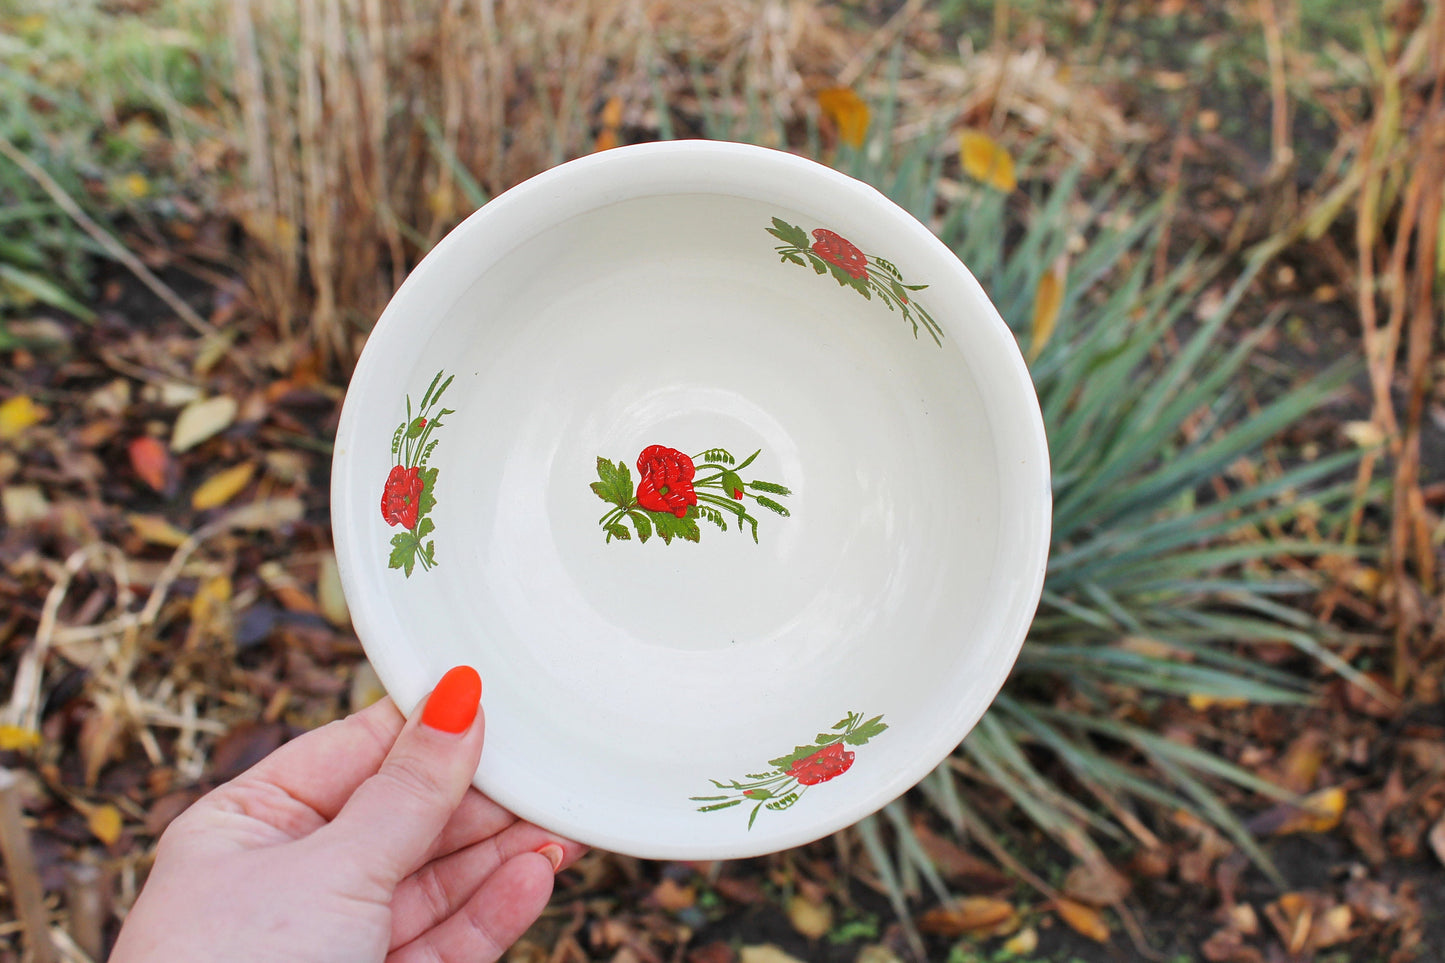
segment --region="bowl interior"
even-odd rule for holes
[[[485,678],[488,742],[477,784],[521,815],[586,842],[642,856],[746,856],[797,844],[843,826],[896,797],[940,759],[986,707],[1012,662],[1037,595],[1040,535],[1047,542],[1047,464],[1031,431],[1038,409],[999,354],[1001,322],[934,253],[879,250],[865,224],[836,245],[813,205],[794,206],[728,191],[668,190],[584,205],[458,270],[414,279],[447,290],[437,311],[402,292],[383,321],[391,348],[358,368],[338,451],[338,547],[360,634],[385,683],[405,709],[451,664],[472,663]],[[422,526],[407,515],[406,483],[382,485],[426,453]],[[391,567],[394,541],[422,533],[411,571]],[[859,271],[883,284],[894,299],[851,283]],[[458,232],[453,264],[463,265],[468,226]]]

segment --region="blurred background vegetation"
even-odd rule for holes
[[[1043,603],[1013,680],[983,725],[917,790],[850,832],[801,851],[736,865],[650,865],[597,853],[563,882],[554,909],[513,955],[524,960],[1049,959],[1427,959],[1445,913],[1445,717],[1440,708],[1445,406],[1440,287],[1445,270],[1445,13],[1414,2],[1131,0],[692,0],[73,0],[63,3],[0,1],[0,491],[3,496],[0,757],[9,774],[0,813],[33,841],[28,857],[6,853],[15,923],[0,927],[0,960],[49,939],[62,959],[100,959],[165,823],[199,793],[296,733],[377,698],[337,589],[325,500],[330,434],[349,367],[395,285],[440,236],[489,198],[550,165],[620,144],[685,136],[743,140],[807,154],[878,186],[931,227],[971,267],[1016,333],[1033,370],[1055,457],[1055,543]],[[44,899],[23,906],[27,873]]]

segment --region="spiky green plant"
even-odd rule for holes
[[[1308,459],[1277,444],[1286,430],[1330,400],[1356,367],[1348,363],[1286,382],[1254,363],[1274,318],[1242,318],[1239,303],[1265,260],[1251,260],[1210,308],[1200,298],[1219,272],[1196,253],[1183,257],[1165,278],[1150,276],[1161,239],[1159,206],[1136,205],[1107,187],[1081,214],[1077,170],[1022,203],[982,186],[967,186],[948,203],[938,201],[943,151],[889,149],[876,144],[832,158],[843,169],[875,184],[934,228],[978,277],[1028,354],[1050,441],[1055,502],[1051,556],[1041,605],[1011,683],[957,753],[920,786],[921,793],[957,832],[1002,853],[994,823],[968,803],[971,779],[1004,791],[1023,815],[1082,861],[1101,860],[1103,843],[1153,842],[1149,813],[1185,811],[1220,829],[1270,874],[1271,863],[1219,792],[1225,783],[1281,800],[1290,794],[1211,751],[1162,737],[1147,724],[1149,709],[1168,698],[1193,695],[1258,704],[1302,703],[1311,698],[1308,680],[1249,656],[1250,645],[1286,643],[1359,686],[1372,684],[1331,650],[1332,633],[1289,600],[1316,587],[1286,560],[1344,552],[1339,538],[1351,505],[1353,451]],[[900,801],[881,814],[895,841],[888,848],[877,817],[860,826],[861,837],[902,915],[921,880],[942,898],[947,893],[914,835]],[[1035,300],[1044,275],[1067,257],[1062,304],[1053,331],[1033,332]]]

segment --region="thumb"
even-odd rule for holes
[[[362,782],[331,823],[321,831],[335,844],[364,857],[363,870],[371,879],[392,888],[418,867],[464,797],[479,762],[484,736],[484,722],[479,706],[482,684],[477,671],[469,666],[458,666],[448,671],[407,722],[376,774]]]

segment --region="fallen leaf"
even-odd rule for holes
[[[962,897],[925,913],[919,919],[919,929],[929,933],[949,937],[957,937],[970,934],[993,935],[1011,931],[1017,926],[1018,916],[1014,906],[1006,900],[992,897]]]
[[[1214,932],[1200,947],[1201,954],[1208,963],[1263,963],[1264,958],[1259,950],[1245,943],[1244,936],[1237,931],[1225,927]]]
[[[763,945],[745,946],[741,948],[739,963],[802,963],[773,944],[763,944]]]
[[[317,586],[317,601],[325,618],[333,625],[344,628],[350,624],[349,611],[340,579],[338,566],[334,552],[327,552],[322,557],[319,568]]]
[[[1028,360],[1035,361],[1053,333],[1065,291],[1065,280],[1067,273],[1067,259],[1062,255],[1040,279],[1035,293]]]
[[[191,501],[192,507],[197,510],[206,510],[216,508],[227,503],[243,490],[254,476],[255,466],[251,461],[243,463],[221,471],[206,479],[193,493]]]
[[[879,944],[872,944],[861,948],[857,957],[855,963],[904,963],[890,948]]]
[[[841,140],[856,148],[863,145],[870,125],[871,115],[869,107],[850,87],[835,87],[819,91],[816,98],[820,108],[836,127]]]
[[[1110,929],[1099,911],[1093,908],[1069,899],[1060,898],[1054,904],[1057,912],[1067,925],[1081,935],[1100,943],[1107,943],[1110,937]]]
[[[350,687],[349,702],[351,711],[355,712],[374,704],[387,694],[373,668],[368,661],[361,661],[354,669]]]
[[[1131,889],[1129,880],[1105,862],[1097,861],[1093,864],[1083,863],[1075,866],[1068,874],[1064,882],[1063,891],[1071,900],[1096,907],[1113,905],[1123,900]]]
[[[92,808],[87,813],[87,824],[90,831],[95,838],[107,846],[115,844],[120,837],[123,826],[122,813],[112,804],[103,804]]]
[[[27,395],[16,395],[0,404],[0,440],[10,440],[17,437],[28,428],[43,420],[46,414],[45,410],[39,406]]]
[[[162,443],[156,438],[149,436],[142,436],[131,441],[128,446],[128,453],[131,465],[137,476],[151,488],[159,493],[166,488],[170,457]]]
[[[1290,813],[1274,831],[1276,835],[1299,833],[1326,833],[1337,827],[1346,808],[1347,792],[1341,787],[1330,787],[1303,797],[1300,807],[1292,807]]]
[[[1434,854],[1441,862],[1445,864],[1445,817],[1443,817],[1429,830],[1428,841]]]
[[[229,396],[221,395],[188,404],[180,413],[173,428],[171,443],[171,451],[178,453],[186,451],[219,433],[231,425],[238,411],[237,401]]]
[[[0,508],[8,525],[18,528],[44,519],[49,515],[51,506],[38,486],[27,485],[5,486],[0,492]]]
[[[964,171],[973,178],[1006,193],[1015,190],[1017,183],[1014,161],[1008,151],[988,135],[979,131],[965,130],[959,134],[960,158]]]
[[[1236,709],[1241,708],[1249,704],[1247,699],[1238,697],[1224,697],[1195,693],[1190,693],[1187,700],[1189,707],[1199,713],[1215,707],[1229,709]]]
[[[799,894],[792,897],[787,906],[787,915],[794,929],[808,939],[820,939],[833,928],[833,912],[827,904],[812,901]]]
[[[1341,430],[1347,438],[1358,447],[1364,449],[1378,448],[1384,444],[1386,439],[1384,431],[1372,421],[1350,421],[1344,423]]]
[[[134,513],[128,516],[128,521],[134,533],[145,542],[166,547],[179,547],[188,537],[187,533],[175,526],[165,519],[158,516]]]
[[[1353,913],[1348,905],[1335,905],[1319,914],[1311,931],[1310,938],[1310,947],[1314,950],[1324,949],[1352,939],[1354,935],[1352,931]]]
[[[1289,953],[1298,955],[1306,946],[1314,918],[1314,906],[1312,898],[1305,893],[1293,892],[1284,894],[1276,901],[1265,907],[1265,915],[1274,926]]]
[[[919,821],[913,824],[914,831],[922,848],[948,882],[963,884],[958,889],[974,892],[996,890],[1007,887],[1011,881],[997,867],[975,856],[951,841],[928,828],[923,822]]]
[[[696,902],[696,889],[691,886],[684,886],[670,878],[665,878],[653,889],[652,896],[660,908],[668,912],[674,913],[693,907]]]
[[[0,728],[0,751],[23,751],[38,748],[42,740],[40,732],[20,726],[9,724],[2,724]]]
[[[736,955],[728,942],[716,941],[688,951],[687,963],[735,963]]]
[[[1016,956],[1023,956],[1031,954],[1036,950],[1039,940],[1037,930],[1033,927],[1027,927],[1019,932],[1004,943],[1002,948],[1006,953]]]
[[[77,747],[82,763],[85,784],[87,788],[94,788],[104,767],[118,758],[122,747],[122,737],[126,728],[124,720],[116,713],[103,706],[98,706],[86,712],[77,740]]]

